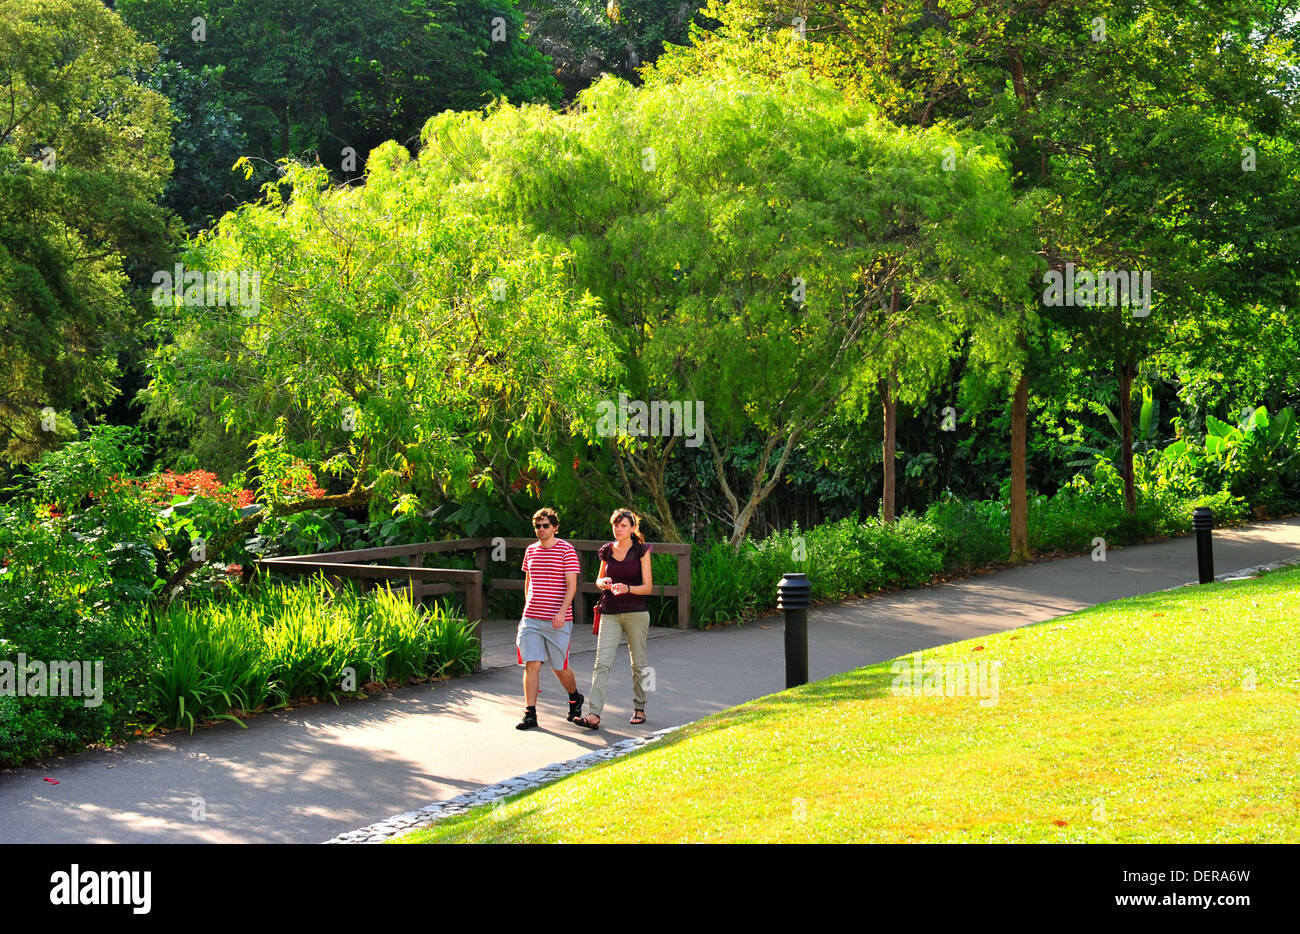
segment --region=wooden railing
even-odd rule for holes
[[[370,580],[402,580],[413,601],[421,601],[424,597],[458,590],[465,594],[466,616],[474,625],[475,638],[480,638],[479,627],[487,606],[484,581],[492,552],[521,551],[535,542],[535,538],[493,538],[479,537],[374,548],[262,559],[257,562],[258,568],[269,572],[296,574],[321,573],[338,584],[344,578],[354,579],[365,589]],[[676,598],[678,629],[688,628],[690,620],[690,544],[650,543],[653,551],[677,556],[677,583],[673,585],[654,585],[650,595]],[[588,561],[579,573],[579,584],[574,603],[574,622],[585,619],[587,602],[584,595],[600,593],[594,582],[599,565]],[[424,555],[474,551],[475,570],[423,567]],[[487,587],[493,590],[523,590],[525,583],[523,577],[513,578],[493,575]],[[592,540],[566,540],[577,550],[581,566],[586,553],[594,553],[607,542]],[[367,563],[402,557],[409,558],[409,565]],[[520,569],[521,559],[512,566]]]
[[[649,543],[653,552],[676,555],[677,571],[677,585],[653,585],[650,595],[675,598],[677,602],[677,622],[679,630],[688,628],[690,621],[690,564],[691,546],[687,544],[663,543]],[[586,601],[584,595],[601,593],[594,583],[598,569],[598,562],[581,569],[574,604],[574,621],[584,619],[586,614]],[[491,550],[494,540],[497,548],[503,540],[506,549],[521,550],[534,543],[537,539],[508,538],[496,539],[460,540],[488,542],[487,550]],[[594,554],[608,541],[566,539],[578,553],[581,565],[585,553]],[[493,578],[490,589],[523,590],[525,582],[522,576],[514,579]],[[480,550],[477,563],[478,568],[485,568],[487,551]],[[513,565],[519,569],[523,560]]]

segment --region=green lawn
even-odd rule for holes
[[[1006,842],[1298,842],[1300,833],[1300,569],[1247,581],[1188,588],[1105,604],[1055,621],[924,652],[923,662],[984,662],[986,696],[923,696],[890,690],[908,682],[886,662],[754,701],[693,724],[650,747],[509,800],[499,808],[482,808],[402,838],[400,842],[722,842]]]

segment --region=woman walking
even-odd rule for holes
[[[638,530],[639,518],[629,509],[619,509],[612,514],[610,521],[615,540],[602,546],[598,553],[601,563],[596,585],[603,593],[597,607],[601,616],[592,686],[588,701],[590,714],[573,719],[574,724],[598,730],[603,706],[606,683],[621,636],[626,635],[632,671],[634,714],[629,724],[646,723],[645,710],[646,647],[649,625],[646,597],[652,590],[650,547]]]

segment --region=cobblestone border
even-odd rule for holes
[[[1300,564],[1300,558],[1291,558],[1275,562],[1248,567],[1218,574],[1214,578],[1215,582],[1235,580],[1253,579],[1263,573],[1293,566]],[[1173,590],[1183,587],[1199,586],[1199,578],[1168,589]]]
[[[343,833],[323,842],[327,844],[380,843],[414,829],[428,825],[446,817],[462,814],[474,807],[492,804],[507,797],[583,770],[601,762],[616,758],[655,741],[680,728],[683,724],[617,742],[603,749],[595,750],[565,761],[552,764],[446,800],[435,802],[419,809],[402,813],[364,827]]]

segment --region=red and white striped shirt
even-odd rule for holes
[[[522,566],[530,581],[531,591],[527,596],[524,616],[532,619],[552,621],[564,603],[567,573],[580,574],[580,566],[576,550],[566,541],[557,538],[549,548],[543,548],[539,541],[527,546]],[[565,622],[572,623],[572,604],[566,609]]]

